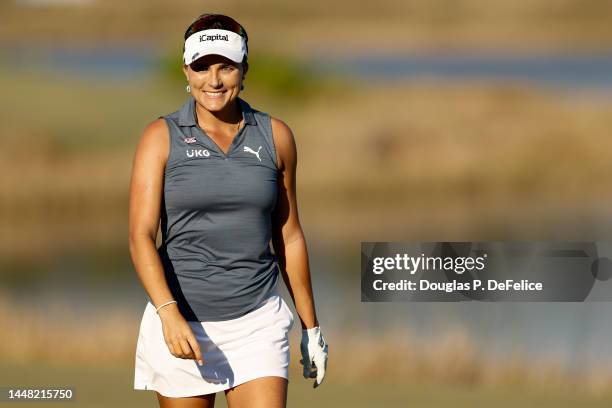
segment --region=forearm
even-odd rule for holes
[[[292,241],[284,246],[284,259],[281,259],[281,270],[284,270],[283,277],[294,302],[303,329],[315,327],[319,325],[316,315],[315,307],[310,275],[307,249],[305,239],[301,233],[300,237]]]
[[[166,281],[162,264],[153,239],[145,235],[129,237],[129,247],[132,261],[136,271],[137,275],[154,306],[158,307],[162,304],[174,299]],[[171,304],[164,307],[164,310],[176,308],[176,304]]]

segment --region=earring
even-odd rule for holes
[[[191,90],[189,83],[188,85],[186,85],[185,89],[187,90],[185,91],[189,93]]]

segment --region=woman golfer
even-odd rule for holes
[[[188,27],[184,37],[183,71],[188,83],[186,101],[178,110],[153,121],[144,130],[135,153],[130,190],[129,220],[130,252],[138,276],[147,294],[147,302],[142,319],[136,348],[134,389],[155,390],[161,407],[214,407],[215,392],[224,391],[230,407],[284,407],[287,399],[288,367],[290,358],[288,333],[294,324],[293,314],[277,289],[278,276],[281,272],[302,324],[301,359],[305,378],[315,378],[314,387],[321,383],[325,373],[328,347],[318,326],[310,279],[306,244],[299,221],[296,197],[296,145],[290,128],[280,120],[253,108],[239,96],[247,70],[248,37],[243,27],[229,16],[204,13]],[[156,247],[157,230],[161,221],[161,245]]]

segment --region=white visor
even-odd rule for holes
[[[194,33],[185,40],[185,51],[183,57],[184,64],[188,65],[200,57],[211,54],[216,54],[224,56],[235,62],[241,63],[246,52],[246,43],[243,37],[238,34],[231,31],[220,29],[208,29]]]

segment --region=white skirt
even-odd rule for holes
[[[254,310],[238,318],[221,321],[188,322],[200,346],[205,365],[199,366],[195,360],[178,358],[171,354],[165,342],[160,317],[156,314],[154,305],[147,301],[142,319],[136,348],[134,386],[134,390],[154,390],[167,397],[186,397],[219,392],[256,378],[267,376],[278,376],[288,379],[288,368],[290,360],[289,334],[294,322],[294,314],[279,293],[275,290],[272,295],[264,301]]]

